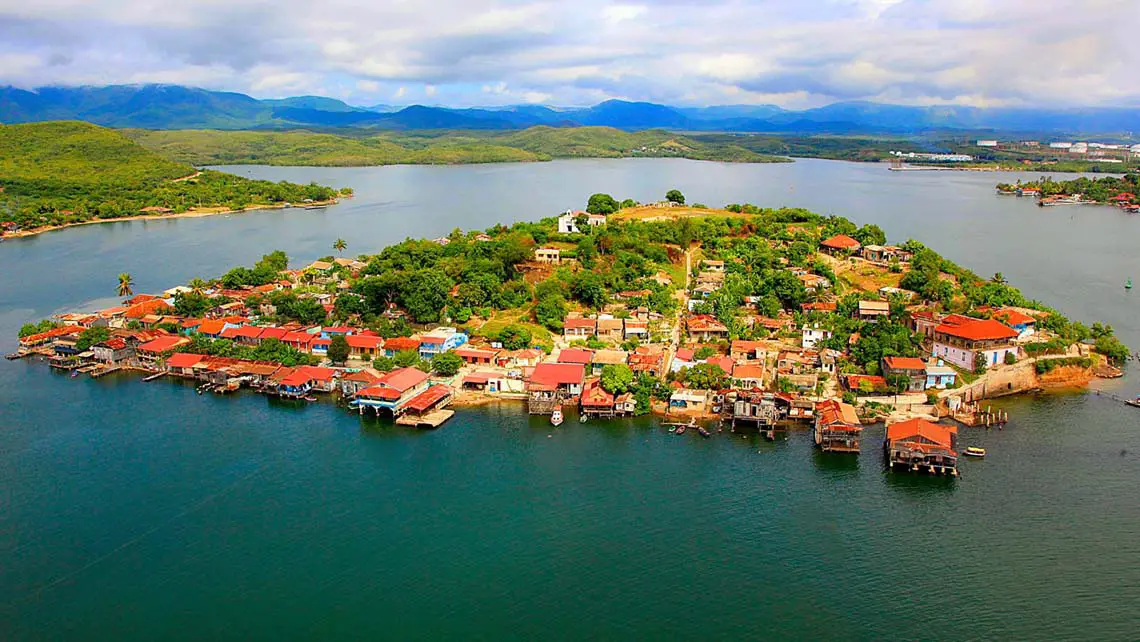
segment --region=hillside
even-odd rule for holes
[[[389,132],[365,135],[359,132],[317,133],[306,131],[276,132],[236,132],[193,130],[174,131],[130,130],[124,132],[143,146],[172,160],[197,165],[224,164],[313,165],[320,166],[359,166],[397,164],[449,164],[499,162],[521,162],[568,158],[670,157],[735,162],[767,162],[781,159],[762,155],[740,147],[730,140],[705,143],[659,130],[652,130],[633,133],[605,127],[557,128],[541,126],[515,132],[456,131],[434,132]]]
[[[78,223],[95,219],[112,219],[137,215],[146,207],[166,208],[172,213],[205,208],[239,209],[252,205],[268,205],[285,201],[328,200],[337,196],[336,190],[324,187],[250,180],[217,172],[196,172],[192,166],[165,158],[139,145],[119,132],[82,122],[51,122],[45,123],[0,126],[0,222],[14,223],[25,230]]]

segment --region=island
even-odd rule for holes
[[[1140,213],[1140,173],[1131,172],[1121,176],[1111,176],[1092,179],[1084,177],[1069,180],[1057,181],[1048,176],[1043,176],[1033,181],[997,184],[996,188],[999,194],[1034,198],[1039,206],[1090,204],[1112,205],[1131,213]]]
[[[152,293],[134,293],[132,275],[122,274],[114,285],[122,304],[102,309],[66,313],[23,326],[15,358],[43,359],[60,371],[97,377],[129,372],[193,382],[199,394],[250,390],[303,405],[329,397],[353,412],[381,415],[411,426],[438,426],[465,404],[513,403],[558,425],[572,411],[581,421],[655,413],[675,432],[713,436],[708,425],[777,439],[799,426],[812,431],[818,448],[832,453],[859,453],[863,424],[887,422],[884,452],[892,468],[956,476],[959,426],[1001,424],[1008,417],[979,403],[986,399],[1056,387],[1084,386],[1094,377],[1117,377],[1130,352],[1103,323],[1087,326],[1024,296],[999,274],[982,278],[914,240],[891,246],[880,227],[802,210],[731,203],[718,210],[687,202],[680,190],[670,190],[660,202],[640,204],[601,193],[590,196],[585,210],[569,210],[540,220],[399,243],[376,252],[345,256],[346,240],[331,240],[330,255],[300,267],[278,250],[254,264]]]
[[[166,159],[147,150],[117,131],[81,122],[52,122],[0,126],[0,235],[21,236],[82,224],[129,220],[139,218],[204,216],[252,209],[326,206],[352,194],[352,190],[250,179],[212,170],[198,170],[190,165]]]

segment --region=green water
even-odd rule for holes
[[[1013,420],[1003,431],[964,430],[962,443],[987,447],[987,459],[965,461],[958,481],[886,473],[878,449],[883,429],[870,426],[860,457],[822,456],[803,431],[775,444],[727,434],[674,436],[649,419],[565,424],[557,430],[510,405],[463,411],[437,432],[411,432],[322,403],[303,407],[276,404],[256,395],[198,396],[190,385],[125,377],[67,379],[37,363],[1,362],[0,367],[0,640],[403,639],[667,638],[1132,640],[1140,627],[1140,411],[1091,395],[1030,396],[1001,403]],[[333,184],[353,184],[359,196],[340,223],[330,211],[270,220],[240,217],[97,226],[0,245],[0,272],[19,275],[0,284],[0,346],[9,349],[18,322],[108,295],[125,263],[143,289],[167,286],[281,246],[304,261],[324,253],[324,237],[345,236],[356,251],[396,233],[385,225],[476,226],[532,215],[493,198],[440,223],[424,207],[391,202],[405,181],[481,182],[492,195],[509,185],[534,185],[536,200],[551,166],[585,194],[606,167],[628,172],[622,195],[682,182],[692,172],[756,203],[788,180],[810,201],[820,171],[845,189],[852,218],[903,228],[960,261],[963,254],[1084,319],[1105,318],[1137,346],[1135,305],[1112,280],[1135,265],[1127,244],[1138,219],[1093,209],[1080,223],[1050,212],[1033,219],[1032,245],[976,235],[976,222],[989,217],[1000,230],[1018,226],[1041,210],[990,196],[991,177],[950,177],[945,185],[869,174],[865,167],[839,163],[768,169],[707,163],[549,164],[505,170],[513,180],[494,184],[497,168],[356,170],[378,182],[332,176]],[[1072,258],[1060,249],[1062,237],[1082,251]],[[1135,385],[1127,380],[1111,384],[1123,394]],[[947,218],[964,219],[960,236]],[[896,205],[907,194],[914,208]]]

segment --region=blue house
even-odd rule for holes
[[[944,364],[942,360],[938,360],[936,364],[928,363],[925,370],[926,374],[926,389],[944,389],[951,388],[955,386],[957,374],[954,369]]]

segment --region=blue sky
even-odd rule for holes
[[[457,106],[527,103],[586,105],[613,98],[691,105],[774,103],[791,109],[846,100],[867,100],[905,104],[960,104],[982,106],[1140,105],[1140,7],[1137,0],[647,0],[630,2],[475,0],[202,0],[181,3],[134,0],[0,0],[0,83],[21,87],[160,82],[236,91],[266,98],[305,94],[334,96],[355,104],[441,104]]]

